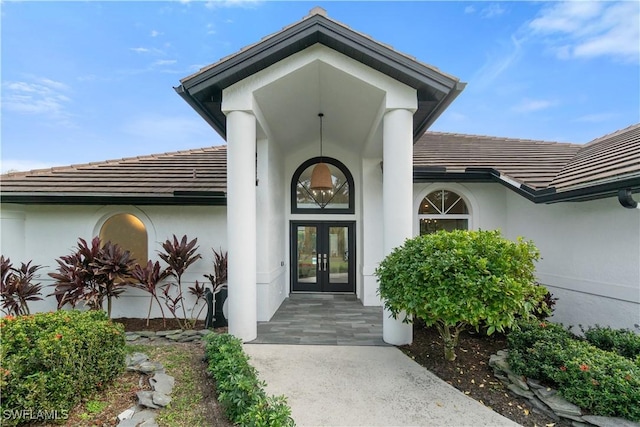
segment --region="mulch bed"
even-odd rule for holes
[[[413,344],[406,346],[400,346],[401,350],[417,362],[442,379],[467,395],[506,417],[524,426],[545,426],[568,427],[572,425],[566,420],[556,421],[545,415],[535,411],[526,399],[511,394],[493,374],[493,370],[488,364],[490,356],[499,350],[507,348],[506,337],[497,333],[490,336],[482,335],[474,331],[461,333],[459,340],[459,345],[456,350],[456,360],[452,362],[446,361],[444,357],[443,343],[435,327],[427,328],[420,324],[415,324],[414,329]]]

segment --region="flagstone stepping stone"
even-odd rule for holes
[[[172,393],[173,388],[175,384],[175,377],[171,376],[164,373],[157,373],[151,378],[150,378],[149,382],[154,391],[169,395]]]
[[[163,393],[157,392],[153,392],[152,395],[152,400],[154,404],[160,406],[158,407],[163,407],[168,405],[171,401],[171,397]]]

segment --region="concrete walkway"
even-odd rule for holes
[[[257,368],[260,378],[266,381],[268,394],[285,395],[292,410],[292,414],[297,426],[510,426],[518,425],[473,400],[438,378],[394,347],[303,345],[244,344],[245,351],[251,358],[251,364]]]

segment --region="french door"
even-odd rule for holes
[[[323,221],[291,221],[291,291],[296,292],[336,292],[355,293],[355,223],[339,221],[335,222]]]

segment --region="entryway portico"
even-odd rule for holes
[[[302,290],[299,258],[296,238],[301,226],[315,227],[320,236],[315,250],[322,249],[324,257],[343,258],[351,270],[347,271],[349,286],[331,288],[331,268],[309,255],[312,274],[325,267],[326,280],[309,291],[333,290],[339,292],[352,292],[366,305],[380,305],[374,271],[378,261],[413,234],[412,151],[414,138],[420,136],[464,87],[457,80],[395,51],[326,17],[322,9],[316,8],[303,20],[181,81],[182,85],[176,89],[227,141],[227,217],[229,304],[229,332],[245,341],[257,338],[257,320],[268,320],[291,291]],[[301,165],[319,155],[318,113],[324,113],[324,154],[340,162],[353,178],[353,209],[345,212],[313,209],[307,212],[296,209],[292,181]],[[411,343],[411,326],[389,317],[386,311],[383,315],[383,338],[388,344]],[[334,228],[335,247],[331,248],[331,223]]]

